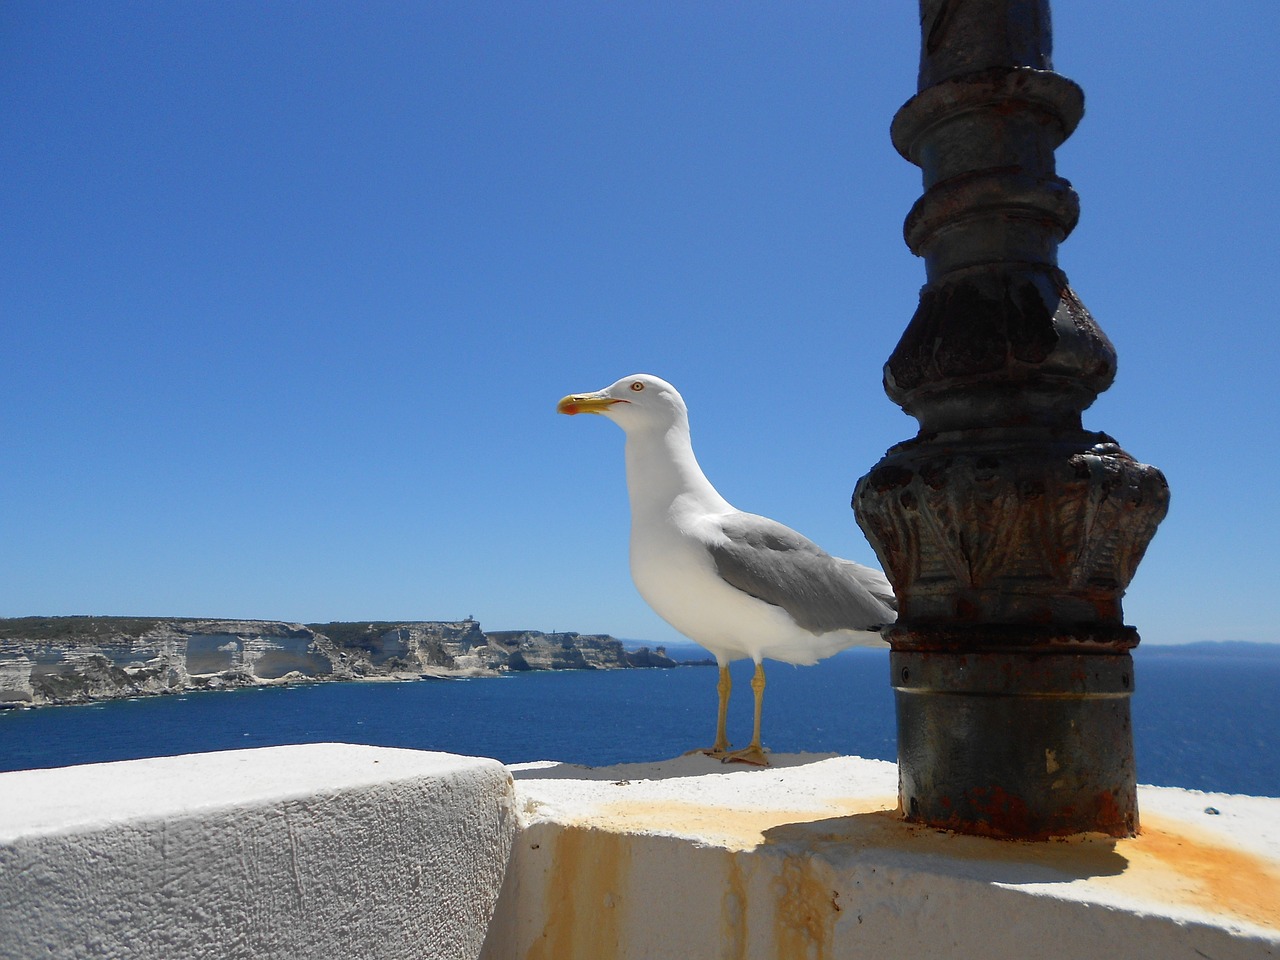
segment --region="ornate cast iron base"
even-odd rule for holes
[[[899,624],[888,631],[899,731],[900,804],[907,819],[989,836],[1033,839],[1095,831],[1123,837],[1137,831],[1137,811],[1129,705],[1134,683],[1130,649],[1138,643],[1137,632],[1121,623],[1120,598],[1167,507],[1168,491],[1161,472],[1128,456],[1106,435],[1074,430],[1049,438],[1007,427],[936,435],[899,444],[860,482],[854,495],[854,509],[900,594]]]

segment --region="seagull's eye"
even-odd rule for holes
[[[637,392],[643,391],[645,387],[643,383],[639,381],[634,381],[630,386],[630,390]]]

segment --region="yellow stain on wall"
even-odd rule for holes
[[[528,960],[610,960],[621,955],[621,918],[628,905],[627,883],[630,866],[630,847],[628,838],[620,834],[580,827],[566,827],[556,838],[546,890],[545,928],[529,949]]]
[[[809,856],[787,855],[775,884],[777,893],[774,936],[779,960],[825,960],[834,942],[834,928],[839,911],[838,894],[825,878],[826,870]]]
[[[1143,814],[1141,834],[1137,838],[1120,841],[1116,850],[1130,862],[1127,871],[1131,882],[1141,883],[1153,893],[1217,913],[1229,913],[1265,927],[1280,929],[1280,864],[1232,846],[1211,834],[1181,822]]]
[[[725,851],[726,879],[721,908],[721,939],[722,949],[721,960],[746,960],[748,943],[747,924],[749,900],[747,882],[744,873],[742,860],[737,852]]]
[[[589,816],[577,818],[579,824],[612,831],[687,837],[705,845],[715,844],[733,851],[748,851],[766,842],[766,832],[779,826],[808,823],[850,816],[859,813],[888,812],[896,808],[896,798],[851,798],[832,801],[820,807],[802,810],[727,807],[677,800],[640,801],[619,801],[599,805]]]

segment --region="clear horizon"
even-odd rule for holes
[[[921,191],[919,171],[895,154],[887,133],[894,111],[915,92],[919,23],[910,5],[544,4],[212,5],[15,2],[0,8],[0,87],[9,106],[0,145],[8,201],[0,213],[4,470],[0,472],[0,615],[185,615],[298,621],[479,619],[488,630],[565,628],[669,644],[683,639],[646,608],[629,579],[621,431],[598,418],[556,416],[557,399],[644,370],[673,381],[689,402],[697,455],[711,480],[735,506],[783,520],[838,556],[876,562],[848,507],[855,481],[916,425],[884,396],[880,370],[914,310],[924,267],[902,244],[902,222]],[[1125,616],[1149,646],[1216,638],[1280,642],[1280,507],[1272,477],[1280,457],[1280,362],[1265,277],[1274,272],[1278,198],[1266,185],[1279,134],[1259,117],[1280,89],[1271,61],[1280,8],[1258,0],[1202,11],[1086,1],[1054,5],[1055,69],[1085,89],[1086,118],[1057,154],[1057,169],[1081,194],[1081,224],[1060,248],[1061,267],[1119,351],[1119,377],[1084,419],[1169,477],[1173,503],[1125,599]]]

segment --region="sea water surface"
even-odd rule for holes
[[[493,757],[507,763],[549,759],[593,766],[665,759],[713,741],[716,700],[714,667],[542,672],[494,678],[397,682],[332,682],[155,697],[88,705],[0,711],[0,771],[293,743],[340,741]],[[1222,656],[1196,650],[1138,649],[1133,719],[1139,782],[1223,792],[1280,797],[1280,656]],[[810,668],[768,663],[763,740],[777,752],[833,752],[889,760],[896,759],[895,721],[886,650],[850,650]],[[744,746],[751,728],[750,662],[735,664],[729,738]]]

